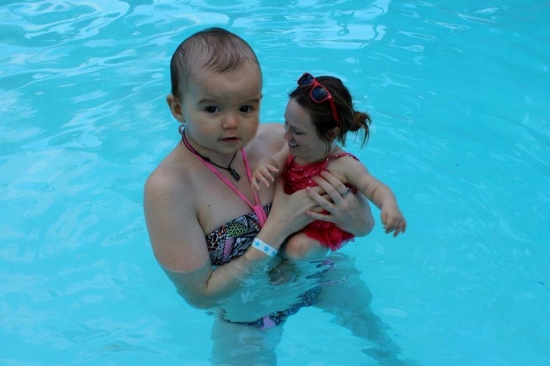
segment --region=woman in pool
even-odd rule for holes
[[[239,37],[223,29],[213,28],[196,33],[185,40],[174,53],[170,64],[172,89],[167,101],[174,118],[182,124],[182,140],[151,174],[145,185],[144,206],[147,227],[155,256],[184,299],[193,307],[204,309],[219,309],[212,332],[214,363],[241,364],[274,363],[276,359],[275,348],[281,337],[282,327],[276,326],[300,308],[317,302],[342,318],[341,322],[358,334],[367,332],[365,322],[355,321],[351,324],[340,315],[361,312],[353,319],[374,319],[367,310],[370,293],[363,284],[359,307],[349,312],[325,299],[334,287],[321,291],[321,277],[331,268],[329,263],[317,263],[306,274],[298,273],[296,282],[273,286],[268,271],[280,263],[278,251],[286,238],[315,220],[326,220],[355,235],[367,235],[372,228],[373,220],[367,200],[353,195],[342,196],[347,187],[329,172],[315,179],[320,187],[317,191],[302,191],[289,195],[273,185],[257,194],[252,190],[250,168],[283,147],[283,127],[279,124],[259,124],[262,76],[258,61],[251,47]],[[368,329],[369,338],[374,330]]]
[[[315,77],[305,72],[297,81],[298,86],[291,92],[285,115],[285,132],[284,137],[288,142],[279,152],[268,158],[262,159],[253,174],[252,185],[255,190],[260,190],[259,182],[267,188],[281,172],[285,183],[285,193],[290,194],[316,185],[312,178],[327,170],[347,186],[346,190],[342,193],[342,198],[350,192],[360,191],[381,210],[381,219],[386,233],[394,232],[394,236],[406,231],[406,222],[403,215],[399,209],[393,192],[384,184],[371,175],[355,156],[344,151],[337,143],[344,146],[347,134],[351,132],[356,133],[360,130],[364,131],[362,143],[368,140],[370,118],[368,114],[354,110],[351,94],[339,78],[328,76]],[[293,235],[285,246],[285,254],[294,259],[311,259],[330,248],[334,251],[353,238],[353,234],[344,231],[330,222],[316,221],[306,226],[301,232]]]

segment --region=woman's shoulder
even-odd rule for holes
[[[280,123],[262,123],[259,127],[258,131],[254,140],[254,145],[266,150],[270,150],[270,154],[277,152],[284,144],[284,126]]]
[[[185,163],[179,159],[176,151],[172,151],[151,173],[145,183],[145,195],[167,195],[172,196],[182,192],[182,187],[185,187],[185,191],[188,192],[193,189],[193,182],[190,174],[186,174],[186,171],[191,167],[187,167]]]
[[[256,137],[256,138],[264,141],[268,141],[277,142],[277,143],[283,139],[284,129],[283,125],[279,123],[264,123],[260,125]]]
[[[178,182],[175,172],[167,165],[160,163],[151,173],[147,179],[145,183],[145,193],[153,193],[159,191],[163,191],[175,189]]]
[[[282,123],[271,122],[269,123],[264,123],[260,124],[259,131],[259,133],[284,133],[284,127]]]

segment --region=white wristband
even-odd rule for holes
[[[256,238],[253,240],[252,247],[253,247],[267,255],[271,257],[273,257],[277,255],[278,251],[274,248],[260,239]]]

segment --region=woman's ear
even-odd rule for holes
[[[166,98],[167,103],[172,114],[174,118],[178,121],[182,123],[186,123],[185,122],[182,112],[182,108],[181,104],[175,96],[171,94],[168,94]]]
[[[330,131],[329,135],[332,142],[334,140],[338,137],[340,133],[340,131],[339,127],[335,127]]]

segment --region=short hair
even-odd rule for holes
[[[334,119],[329,101],[317,103],[310,98],[311,86],[304,87],[298,86],[289,93],[289,97],[293,99],[303,108],[307,111],[316,129],[318,136],[328,144],[335,138],[342,146],[345,146],[347,132],[351,132],[358,134],[361,128],[363,131],[361,146],[368,142],[369,134],[369,126],[371,122],[370,116],[365,112],[355,111],[351,94],[348,89],[339,78],[328,76],[320,76],[315,78],[320,83],[329,91],[332,96],[339,118],[339,124]],[[333,138],[331,133],[335,127],[339,127],[339,134]]]
[[[213,27],[205,29],[194,34],[185,39],[178,47],[172,56],[170,64],[171,82],[171,94],[177,97],[181,97],[181,93],[184,91],[189,80],[190,74],[199,68],[206,68],[217,73],[222,73],[234,70],[243,63],[248,61],[257,65],[260,72],[261,70],[257,56],[249,44],[243,39],[237,35],[222,28]],[[184,86],[179,84],[184,81]]]

